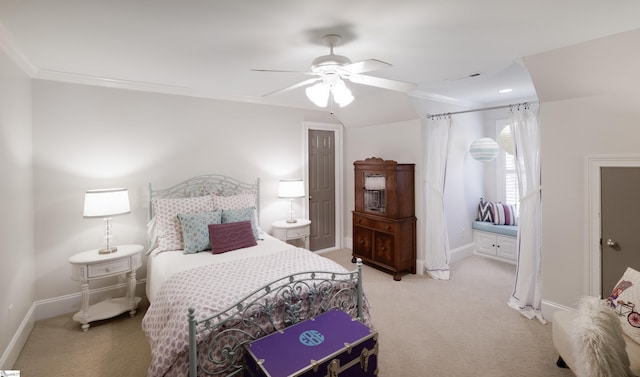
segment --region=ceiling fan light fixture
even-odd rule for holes
[[[337,80],[337,82],[332,86],[331,91],[334,100],[340,107],[344,107],[350,104],[354,99],[354,98],[350,90],[346,86],[343,80]]]
[[[327,107],[330,98],[342,108],[350,104],[354,99],[353,95],[342,80],[336,76],[327,76],[323,81],[307,88],[306,88],[305,92],[308,98],[318,107]]]
[[[311,100],[316,106],[321,107],[327,107],[328,103],[329,95],[330,88],[321,82],[306,88],[305,92],[309,100]]]

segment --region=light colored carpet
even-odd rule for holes
[[[569,370],[558,368],[555,364],[557,356],[551,342],[551,324],[543,325],[536,320],[528,320],[506,305],[511,292],[515,266],[477,256],[472,256],[452,265],[452,280],[439,281],[418,275],[405,275],[400,282],[393,281],[392,276],[368,266],[364,266],[363,279],[366,293],[371,305],[372,320],[379,333],[379,377],[413,376],[448,377],[484,376],[525,377],[529,376],[560,377],[574,376]],[[14,368],[21,370],[23,376],[145,376],[150,359],[150,349],[139,325],[147,306],[143,302],[139,312],[133,320],[126,314],[114,319],[93,323],[88,333],[83,333],[69,315],[38,321]],[[323,254],[352,270],[349,249]]]

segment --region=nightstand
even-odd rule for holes
[[[132,244],[130,245],[119,245],[117,251],[109,254],[98,254],[98,248],[73,255],[68,260],[72,268],[72,280],[81,281],[82,305],[81,310],[73,316],[73,320],[81,323],[83,331],[88,331],[90,322],[110,318],[128,311],[132,318],[135,314],[137,306],[141,299],[140,297],[135,297],[136,277],[136,271],[141,265],[141,254],[144,246]],[[107,299],[93,305],[89,305],[90,297],[89,282],[93,280],[120,275],[128,273],[128,289],[125,297]]]
[[[297,219],[297,222],[293,223],[289,223],[283,220],[272,223],[272,235],[281,240],[287,242],[291,240],[300,239],[304,241],[304,247],[308,249],[309,245],[310,227],[311,221],[306,219]]]

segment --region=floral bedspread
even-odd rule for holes
[[[189,307],[195,307],[196,318],[206,318],[227,308],[257,288],[277,279],[297,272],[318,271],[344,272],[346,269],[333,261],[300,248],[291,248],[275,254],[218,264],[202,266],[176,274],[162,286],[142,321],[142,327],[151,347],[152,359],[148,371],[148,377],[165,376],[188,376],[188,324],[187,315]]]

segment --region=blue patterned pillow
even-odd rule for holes
[[[190,254],[199,252],[205,250],[211,249],[208,225],[211,224],[220,224],[221,222],[222,215],[221,211],[216,211],[212,212],[204,212],[184,214],[178,214],[177,216],[181,224],[184,243],[184,254]]]
[[[222,210],[222,223],[233,223],[245,221],[249,221],[251,224],[251,228],[255,239],[258,240],[259,238],[258,228],[255,220],[256,216],[255,215],[256,207],[247,207],[238,209]]]

